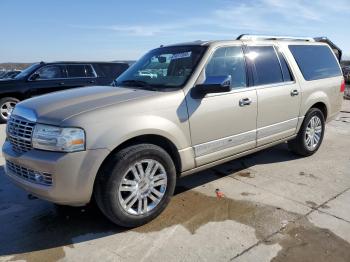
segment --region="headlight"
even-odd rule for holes
[[[33,148],[46,150],[53,151],[70,152],[81,151],[85,150],[85,133],[83,129],[77,128],[63,128],[49,125],[37,124],[34,129],[32,141]]]

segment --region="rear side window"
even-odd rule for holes
[[[91,65],[68,65],[66,66],[67,70],[69,79],[70,78],[81,78],[90,77],[94,77],[93,69],[92,69]]]
[[[247,87],[246,73],[246,69],[245,62],[242,49],[240,46],[233,46],[231,47],[225,47],[217,49],[214,53],[207,65],[205,69],[206,77],[223,76],[231,76],[231,88],[243,87]]]
[[[106,77],[115,79],[116,78],[128,68],[128,65],[126,64],[98,64],[98,66],[103,73],[102,75]]]
[[[252,60],[255,66],[255,76],[254,85],[264,85],[278,83],[283,82],[283,77],[281,68],[279,60],[275,51],[274,47],[270,46],[249,46],[249,52],[246,56],[251,60]]]
[[[327,78],[331,77],[340,76],[341,72],[338,63],[331,50],[331,49],[326,46],[313,45],[290,45],[289,48],[295,59],[303,75],[305,80],[309,81],[314,80]]]

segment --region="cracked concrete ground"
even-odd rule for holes
[[[63,208],[29,196],[23,191],[15,187],[3,174],[3,168],[0,175],[0,261],[146,261],[323,261],[350,261],[350,101],[344,101],[343,110],[337,119],[328,124],[323,144],[316,154],[307,158],[299,158],[288,151],[287,146],[283,144],[196,174],[179,179],[176,193],[169,206],[162,215],[147,225],[131,230],[127,230],[114,226],[93,207],[77,208]],[[215,192],[218,188],[225,196],[219,199]],[[1,129],[2,139],[4,135],[3,125]]]

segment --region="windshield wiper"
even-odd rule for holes
[[[120,83],[123,84],[130,84],[132,86],[141,88],[147,90],[156,91],[160,90],[158,88],[149,84],[148,82],[140,80],[133,80],[129,79],[131,80],[125,80]]]
[[[125,80],[120,83],[123,84],[130,84],[135,85],[141,87],[148,86],[150,85],[146,82],[141,80],[135,80],[131,79],[129,80]]]

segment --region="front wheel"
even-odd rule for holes
[[[311,108],[306,115],[302,125],[296,138],[288,142],[289,148],[295,153],[299,155],[305,156],[309,156],[315,153],[319,148],[323,140],[325,128],[325,120],[322,111],[317,108]]]
[[[171,158],[166,151],[157,146],[149,144],[142,144],[131,146],[116,153],[106,164],[98,175],[94,193],[97,204],[101,210],[110,220],[116,224],[127,227],[134,227],[142,225],[153,219],[161,213],[167,205],[174,191],[176,179],[176,172],[174,164]]]
[[[6,123],[10,116],[15,106],[19,101],[18,99],[11,97],[7,97],[0,99],[0,122],[2,123]]]

